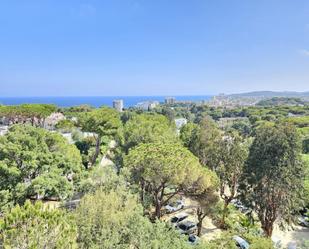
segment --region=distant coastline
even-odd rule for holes
[[[0,104],[5,105],[16,105],[28,103],[54,104],[60,107],[67,107],[80,105],[85,104],[90,105],[95,107],[99,107],[104,105],[107,106],[112,106],[113,100],[118,99],[123,99],[125,108],[133,107],[138,103],[146,101],[155,101],[164,102],[165,97],[168,97],[168,95],[164,96],[79,96],[73,97],[75,96],[63,97],[0,97]],[[196,102],[206,100],[210,100],[212,97],[212,95],[190,96],[174,96],[177,101],[189,101]]]

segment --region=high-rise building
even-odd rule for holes
[[[176,100],[175,97],[166,97],[165,100],[165,104],[166,104],[170,105],[175,104]]]
[[[123,100],[121,99],[117,100],[114,100],[113,103],[113,108],[120,112],[122,112],[124,107]]]

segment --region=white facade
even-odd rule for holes
[[[136,104],[136,107],[140,109],[146,110],[150,110],[155,108],[156,107],[160,104],[158,101],[146,101],[144,102],[140,102]]]
[[[1,126],[0,127],[0,136],[3,136],[8,132],[9,126],[5,125]]]
[[[114,100],[113,103],[113,108],[120,112],[122,112],[124,107],[124,104],[122,99],[118,100]]]

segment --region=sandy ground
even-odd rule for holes
[[[206,217],[203,222],[202,234],[204,234],[201,236],[203,240],[209,241],[221,236],[222,230],[218,228],[213,224],[212,220],[208,217]]]
[[[272,238],[277,239],[275,240],[279,239],[281,242],[282,248],[287,248],[288,245],[291,244],[299,246],[301,245],[303,240],[309,240],[309,228],[301,227],[302,226],[297,226],[293,229],[295,230],[287,231],[278,230],[280,229],[277,226],[274,230]]]

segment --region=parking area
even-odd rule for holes
[[[176,229],[181,230],[179,227],[180,224],[184,224],[189,225],[190,223],[197,224],[198,220],[197,221],[196,210],[197,206],[198,206],[196,202],[188,198],[182,198],[183,204],[183,208],[173,212],[172,213],[168,212],[163,216],[163,220],[172,224]],[[212,220],[208,217],[206,217],[203,221],[202,230],[202,234],[200,238],[200,239],[207,240],[211,240],[219,236],[221,236],[220,235],[222,231],[213,224]],[[170,210],[170,207],[168,207],[168,210]],[[179,232],[183,233],[182,231]]]
[[[274,241],[280,241],[281,248],[294,248],[288,246],[295,245],[300,246],[304,240],[309,240],[309,228],[301,226],[295,226],[293,230],[287,231],[282,231],[278,226],[274,228],[273,237]],[[166,222],[170,222],[177,230],[177,224],[193,222],[191,223],[197,224],[196,208],[198,206],[196,202],[188,198],[182,198],[183,206],[182,208],[174,212],[165,214],[162,219]],[[207,241],[212,240],[221,236],[222,230],[216,227],[213,222],[208,216],[203,221],[202,230],[202,234],[200,239]]]

